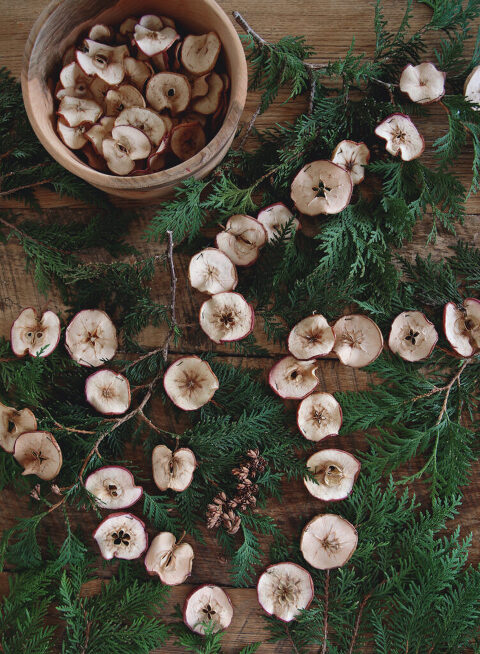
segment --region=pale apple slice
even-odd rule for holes
[[[188,411],[196,410],[210,401],[219,387],[218,379],[207,362],[194,355],[182,357],[176,360],[165,372],[163,382],[166,393],[173,403],[181,409]]]
[[[419,311],[406,311],[398,315],[394,320],[391,327],[388,344],[391,351],[397,354],[402,358],[408,361],[414,362],[422,360],[430,356],[438,339],[438,335],[433,323],[429,321],[423,313]]]
[[[230,217],[227,222],[223,231],[217,234],[215,243],[218,249],[225,253],[235,265],[244,266],[252,265],[258,258],[261,249],[265,244],[267,240],[267,232],[261,223],[251,216],[238,214]]]
[[[22,434],[26,432],[33,432],[37,430],[37,424],[36,419],[32,411],[27,408],[20,410],[3,405],[0,401],[0,445],[6,452],[13,453],[16,440]]]
[[[143,91],[147,80],[155,73],[149,63],[137,60],[131,56],[124,59],[125,71],[125,76],[124,81],[135,86],[139,91]]]
[[[312,578],[309,572],[302,567],[292,562],[284,562],[268,566],[259,578],[257,585],[257,595],[259,604],[268,615],[272,615],[284,622],[289,622],[295,619],[301,611],[308,608],[314,596],[314,587]]]
[[[88,35],[88,38],[93,41],[102,43],[109,44],[114,40],[115,33],[112,27],[104,24],[97,24],[92,27]]]
[[[127,175],[133,171],[135,167],[135,161],[145,159],[151,154],[151,142],[144,132],[136,128],[129,125],[122,125],[112,128],[112,139],[105,139],[102,144],[103,154],[109,170],[119,175]]]
[[[291,186],[291,197],[296,207],[301,213],[311,216],[316,216],[322,214],[337,214],[347,207],[351,198],[353,186],[350,174],[344,169],[330,161],[324,160],[318,160],[308,164],[301,169],[294,179]]]
[[[480,110],[480,65],[474,68],[465,81],[464,86],[463,92],[465,97],[468,102],[472,103],[472,108],[476,111]]]
[[[185,161],[191,158],[205,147],[206,141],[205,133],[202,127],[195,121],[190,123],[182,123],[173,128],[170,140],[170,146],[172,151],[181,161]]]
[[[336,353],[342,364],[357,368],[363,367],[368,365],[375,361],[381,353],[383,348],[383,337],[381,331],[374,321],[366,316],[354,314],[341,317],[333,326],[333,330],[335,335],[335,344],[333,351]]]
[[[202,97],[197,98],[191,102],[191,108],[195,111],[201,114],[208,115],[214,114],[219,107],[223,96],[224,84],[221,76],[214,72],[212,72],[208,78],[208,93]]]
[[[64,67],[60,73],[60,82],[63,88],[56,93],[56,97],[60,99],[67,96],[87,99],[91,96],[89,86],[93,82],[93,78],[86,75],[77,63],[75,61]]]
[[[161,30],[164,28],[165,24],[160,16],[152,14],[146,14],[139,19],[138,24],[142,26],[151,30]]]
[[[314,517],[303,529],[300,546],[303,557],[312,567],[323,570],[327,570],[340,567],[346,564],[356,549],[358,541],[358,533],[351,523],[340,516],[333,514],[321,514]]]
[[[104,370],[98,371],[87,377],[85,384],[85,394],[87,402],[93,406],[97,411],[105,415],[119,415],[126,412],[129,408],[131,399],[130,386],[128,379],[119,373],[105,368]]]
[[[288,349],[291,354],[298,359],[308,359],[327,356],[332,351],[335,341],[335,337],[332,329],[323,315],[319,314],[315,314],[302,320],[293,327],[288,336]]]
[[[152,465],[154,482],[161,491],[165,491],[169,489],[178,492],[183,492],[191,484],[197,464],[195,456],[192,450],[188,448],[180,448],[174,451],[170,450],[166,445],[157,445],[152,452]]]
[[[110,89],[107,93],[105,97],[106,112],[108,116],[117,116],[125,109],[131,107],[139,107],[144,108],[147,106],[144,98],[137,88],[132,85],[124,84],[115,89]]]
[[[157,575],[162,583],[169,586],[178,585],[184,583],[191,573],[194,556],[194,551],[190,544],[183,542],[177,543],[176,537],[171,532],[161,532],[154,538],[146,555],[144,561],[147,572],[151,575]]]
[[[88,141],[86,138],[86,131],[88,127],[84,125],[72,128],[65,125],[60,118],[57,122],[57,131],[61,139],[67,147],[74,150],[78,150],[84,147]]]
[[[71,357],[81,365],[92,367],[98,367],[114,357],[118,346],[116,328],[107,314],[100,310],[83,310],[76,314],[66,329],[65,338],[66,348]]]
[[[77,127],[82,125],[95,123],[103,113],[102,109],[95,101],[84,98],[73,97],[65,96],[61,101],[59,106],[58,113],[69,127]]]
[[[125,66],[124,61],[130,54],[128,49],[125,45],[115,46],[111,46],[86,39],[83,45],[83,50],[76,50],[76,60],[84,72],[88,75],[96,75],[106,82],[110,85],[118,85],[123,81],[125,74]]]
[[[335,397],[329,393],[323,392],[314,392],[301,401],[298,407],[297,414],[297,424],[300,431],[307,440],[318,442],[328,437],[338,435],[343,420],[341,407]]]
[[[208,300],[203,303],[200,309],[200,315],[199,322],[201,328],[214,343],[222,343],[236,341],[244,339],[252,332],[254,327],[255,317],[253,306],[247,302],[241,294],[234,292],[222,292],[214,295]]]
[[[157,55],[165,51],[172,46],[179,37],[175,29],[167,27],[152,29],[138,23],[135,28],[134,37],[135,42],[141,52],[150,57]]]
[[[336,449],[327,449],[316,452],[308,459],[306,464],[308,469],[314,477],[316,482],[310,478],[304,477],[304,483],[309,493],[314,497],[326,502],[343,500],[350,495],[361,468],[360,462],[350,453]]]
[[[105,466],[96,470],[87,477],[85,481],[85,489],[94,496],[96,504],[101,508],[112,510],[129,508],[139,500],[143,493],[143,486],[136,486],[133,474],[127,469],[121,466]]]
[[[85,132],[85,136],[91,143],[96,152],[103,155],[103,141],[107,138],[111,138],[112,131],[115,121],[115,117],[111,116],[106,116],[101,118],[99,122],[92,126],[89,130]]]
[[[206,248],[192,257],[190,261],[188,275],[191,286],[202,292],[213,295],[219,293],[234,290],[238,282],[237,272],[235,266],[226,254],[215,248]]]
[[[420,157],[424,150],[425,144],[423,137],[419,132],[409,116],[400,113],[396,113],[388,117],[377,126],[374,133],[386,141],[386,150],[391,154],[395,156],[400,155],[402,160],[407,161]]]
[[[153,109],[158,111],[169,110],[173,116],[185,110],[189,104],[191,95],[191,88],[187,77],[179,73],[167,72],[160,72],[150,78],[146,87],[146,99]]]
[[[286,356],[276,363],[269,372],[269,385],[275,393],[284,399],[302,399],[314,391],[319,384],[319,380],[315,374],[318,366],[317,360],[311,360],[301,361],[296,359],[292,356]]]
[[[35,309],[30,307],[23,310],[16,319],[11,327],[10,340],[13,353],[17,356],[21,357],[26,355],[27,353],[35,357],[45,357],[52,353],[58,345],[60,339],[61,329],[60,321],[57,315],[51,311],[46,311],[39,317]]]
[[[335,148],[332,155],[332,162],[340,166],[349,172],[354,186],[360,183],[364,180],[365,172],[365,167],[368,163],[370,158],[370,152],[367,146],[362,142],[358,143],[350,140],[343,140]]]
[[[22,475],[35,475],[41,479],[48,481],[56,477],[62,466],[62,454],[59,445],[51,433],[43,431],[30,431],[25,432],[18,436],[15,442],[13,456],[24,469]]]
[[[266,230],[269,242],[275,242],[283,232],[288,224],[290,226],[289,233],[284,235],[284,240],[290,240],[295,234],[300,225],[298,219],[294,217],[292,213],[282,202],[267,206],[258,213],[257,219],[263,226]]]
[[[193,590],[185,601],[183,609],[183,615],[184,623],[194,632],[203,635],[208,632],[213,633],[226,629],[230,624],[233,617],[233,609],[231,601],[226,592],[219,587],[214,585],[203,585]]]
[[[191,74],[197,76],[201,76],[213,70],[219,56],[221,49],[221,42],[218,36],[215,32],[210,32],[200,35],[189,35],[184,38],[181,54],[181,62],[184,68]]]
[[[445,336],[456,353],[463,357],[470,357],[476,354],[480,351],[480,300],[473,298],[469,298],[464,301],[463,306],[457,306],[452,302],[445,304],[443,321]]]
[[[399,87],[401,91],[407,94],[412,101],[421,104],[428,104],[437,102],[445,95],[445,87],[446,73],[438,70],[434,64],[430,62],[424,62],[415,66],[408,64],[403,70],[400,78]]]
[[[155,112],[148,108],[135,107],[124,109],[115,120],[115,126],[129,125],[138,129],[144,133],[155,146],[159,146],[168,131],[168,121],[166,116],[160,116]]]
[[[106,517],[98,526],[94,532],[93,536],[99,546],[102,557],[107,560],[115,558],[130,560],[139,558],[146,550],[148,546],[148,538],[144,523],[137,517],[129,513],[113,513]]]

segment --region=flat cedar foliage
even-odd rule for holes
[[[141,563],[123,562],[111,569],[99,595],[84,596],[81,586],[102,575],[92,538],[70,524],[69,511],[76,509],[99,512],[83,484],[86,475],[102,465],[122,462],[141,480],[150,477],[150,452],[161,443],[191,447],[199,464],[192,484],[183,493],[145,493],[135,510],[155,532],[169,531],[201,542],[207,507],[220,488],[231,495],[237,482],[231,471],[250,449],[257,448],[268,465],[258,478],[257,508],[242,514],[241,530],[233,537],[222,526],[215,532],[230,561],[232,585],[252,586],[266,560],[258,535],[271,535],[270,562],[293,560],[310,570],[315,584],[315,600],[290,626],[266,617],[272,640],[288,640],[293,652],[403,654],[480,653],[480,571],[467,563],[471,537],[445,527],[457,512],[478,452],[477,405],[479,392],[480,358],[453,358],[442,335],[433,355],[420,366],[384,352],[368,369],[377,381],[368,391],[336,393],[344,414],[343,432],[363,431],[369,447],[357,454],[363,467],[351,497],[327,508],[357,525],[359,548],[345,567],[327,573],[310,568],[298,550],[299,539],[289,541],[268,514],[268,498],[280,496],[282,479],[302,479],[310,446],[297,430],[294,415],[250,372],[205,355],[221,383],[214,402],[191,414],[190,426],[181,434],[164,431],[153,424],[148,400],[169,402],[159,389],[166,359],[162,348],[147,352],[136,341],[145,326],[166,326],[173,342],[182,336],[171,306],[153,301],[150,286],[157,266],[168,272],[168,255],[141,259],[125,239],[133,214],[113,208],[102,194],[75,178],[48,157],[30,130],[18,84],[4,68],[0,73],[0,195],[20,199],[40,212],[33,189],[42,184],[92,204],[89,222],[26,221],[5,211],[0,213],[0,239],[19,242],[40,290],[45,293],[55,284],[67,307],[64,324],[77,309],[101,306],[114,317],[127,356],[110,364],[127,376],[135,393],[134,408],[123,421],[107,422],[82,400],[86,371],[71,360],[60,347],[48,358],[14,358],[8,341],[0,341],[0,400],[7,405],[33,409],[40,429],[54,432],[65,460],[53,494],[51,484],[24,476],[11,454],[0,451],[0,487],[38,496],[30,512],[4,533],[0,544],[0,569],[8,570],[11,590],[0,606],[0,651],[4,653],[141,654],[156,648],[168,652],[167,638],[190,653],[221,654],[222,634],[195,635],[180,620],[166,626],[161,618],[168,609],[169,588],[148,578]],[[305,93],[310,107],[293,122],[250,133],[256,140],[256,149],[233,148],[219,167],[205,180],[188,179],[152,219],[144,236],[159,241],[172,237],[179,251],[195,252],[208,242],[201,229],[222,224],[232,213],[254,214],[266,204],[289,200],[290,181],[301,166],[314,159],[329,159],[336,144],[345,138],[365,142],[373,153],[365,184],[356,187],[351,204],[340,214],[324,218],[312,237],[286,227],[263,251],[256,265],[242,272],[238,290],[253,302],[270,341],[283,341],[292,325],[316,309],[334,321],[348,305],[374,318],[386,336],[393,318],[403,310],[423,310],[441,336],[443,304],[480,295],[480,250],[461,242],[440,264],[428,257],[407,261],[397,255],[427,211],[433,218],[428,242],[434,243],[438,227],[452,232],[465,217],[465,199],[480,187],[480,114],[462,96],[463,81],[480,61],[480,38],[476,42],[472,23],[480,14],[480,0],[418,0],[430,8],[430,22],[414,33],[409,24],[416,2],[407,0],[404,18],[396,32],[390,31],[379,0],[375,8],[376,51],[372,60],[356,50],[354,41],[344,57],[317,68],[310,63],[314,52],[301,36],[287,36],[271,44],[249,29],[243,39],[250,65],[250,88],[261,93],[259,112],[266,111],[282,86],[290,89],[290,99]],[[427,116],[429,108],[411,104],[398,90],[399,73],[406,64],[422,61],[428,33],[435,33],[437,68],[447,72],[447,131],[434,142],[434,164],[390,158],[374,135],[375,126],[393,112]],[[455,175],[456,162],[468,143],[473,151],[472,185],[466,189]],[[130,254],[130,262],[83,264],[81,255],[94,246],[114,257]],[[63,516],[65,538],[59,550],[40,534],[48,534],[52,513]],[[145,470],[133,469],[124,453],[126,443],[144,449]],[[258,355],[264,352],[252,336],[234,346],[240,354]],[[413,482],[427,500],[420,505],[410,489]],[[253,654],[261,643],[250,643],[240,654]]]

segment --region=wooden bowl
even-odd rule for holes
[[[248,78],[246,60],[241,42],[228,16],[214,0],[144,0],[140,3],[135,0],[53,0],[41,14],[34,25],[27,41],[21,78],[24,102],[29,119],[38,138],[52,157],[69,171],[107,193],[127,198],[142,200],[165,197],[180,183],[189,177],[202,178],[221,162],[231,145],[245,104]],[[76,42],[79,36],[95,24],[102,23],[117,25],[128,16],[155,13],[172,17],[181,26],[197,34],[215,30],[221,40],[226,68],[231,81],[230,100],[224,121],[219,131],[207,145],[192,158],[164,171],[142,176],[119,177],[96,171],[82,161],[60,140],[55,131],[56,116],[51,80],[57,80],[64,52]]]

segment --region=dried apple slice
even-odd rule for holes
[[[206,631],[213,633],[226,629],[230,624],[233,617],[233,608],[229,596],[220,587],[213,585],[203,585],[193,590],[191,594],[186,598],[183,609],[183,615],[184,623],[194,632],[205,636]]]
[[[480,110],[480,88],[480,66],[476,66],[469,75],[465,81],[463,90],[466,100],[474,105],[472,108],[476,111]]]
[[[233,292],[222,292],[214,295],[208,300],[203,303],[200,309],[200,315],[199,322],[202,329],[213,342],[218,343],[237,341],[245,338],[253,331],[255,318],[253,306],[247,302],[241,294]]]
[[[288,240],[293,237],[300,226],[298,219],[294,218],[292,213],[283,203],[280,202],[266,207],[259,212],[257,219],[263,226],[266,230],[269,242],[275,242],[283,232],[288,224],[290,226],[289,232],[283,236],[283,240]]]
[[[111,116],[105,116],[100,119],[99,123],[92,126],[89,130],[85,132],[85,136],[91,143],[93,147],[98,154],[103,154],[103,141],[107,138],[111,138],[111,134],[115,123],[115,117]]]
[[[151,143],[148,137],[143,132],[136,128],[129,125],[122,125],[112,128],[112,139],[104,139],[102,146],[104,156],[109,170],[119,175],[127,175],[132,172],[135,167],[135,161],[145,159],[151,154]]]
[[[160,116],[155,112],[148,108],[135,107],[124,109],[115,121],[115,126],[129,125],[142,131],[150,140],[157,147],[164,138],[168,129],[167,117]]]
[[[176,28],[176,26],[175,21],[171,18],[163,15],[159,16],[164,26],[175,28]]]
[[[106,369],[94,373],[87,378],[85,384],[85,394],[87,402],[90,404],[99,412],[106,415],[118,415],[126,412],[130,405],[131,398],[129,381],[122,374]]]
[[[362,142],[358,143],[350,140],[343,140],[337,145],[332,154],[332,162],[340,166],[349,172],[354,185],[361,183],[364,179],[365,173],[365,167],[368,163],[370,158],[370,152],[366,145]]]
[[[102,109],[95,101],[84,98],[71,97],[67,96],[62,99],[59,106],[58,113],[63,119],[69,127],[77,127],[82,125],[95,123],[103,113]]]
[[[357,547],[358,537],[356,529],[346,520],[340,516],[332,514],[319,514],[308,523],[303,530],[300,545],[301,552],[306,561],[315,568],[325,570],[341,567],[349,560]]]
[[[145,557],[145,565],[147,572],[151,575],[158,575],[162,583],[169,586],[178,585],[184,583],[191,573],[194,556],[194,551],[190,544],[183,542],[177,543],[175,536],[169,532],[160,532],[153,540]]]
[[[443,320],[445,336],[454,350],[462,357],[469,357],[477,354],[480,350],[480,301],[474,298],[468,298],[463,302],[463,306],[457,306],[452,302],[445,304]]]
[[[161,491],[165,491],[169,489],[178,492],[183,492],[191,484],[197,464],[195,456],[192,450],[188,448],[180,448],[174,451],[170,450],[166,445],[157,445],[152,452],[152,465],[154,482]]]
[[[179,358],[165,371],[163,382],[165,391],[168,396],[175,405],[181,409],[188,411],[196,410],[210,401],[219,387],[218,379],[207,362],[194,355]]]
[[[347,452],[336,449],[325,449],[315,453],[308,459],[306,464],[317,483],[306,477],[304,479],[304,483],[309,493],[314,497],[323,501],[341,501],[350,495],[361,468],[361,464],[354,456]]]
[[[425,146],[423,137],[419,132],[409,116],[400,113],[396,113],[388,117],[377,126],[374,134],[386,140],[386,150],[396,157],[399,153],[403,161],[409,161],[414,159],[420,157],[424,150]]]
[[[335,397],[329,393],[321,392],[314,392],[300,402],[297,412],[297,424],[300,431],[304,437],[308,440],[316,442],[328,437],[338,435],[343,420],[341,407]]]
[[[257,588],[257,595],[259,604],[267,614],[272,615],[284,622],[289,622],[295,619],[302,610],[308,608],[314,596],[314,587],[312,578],[309,572],[295,563],[289,562],[284,562],[268,566],[258,579]]]
[[[144,108],[147,106],[144,98],[137,88],[132,85],[124,84],[115,89],[110,89],[105,96],[106,112],[109,116],[117,116],[125,109],[131,107],[139,107]]]
[[[324,160],[318,160],[308,164],[301,169],[294,179],[291,186],[291,197],[296,207],[301,213],[311,216],[316,216],[322,214],[336,214],[342,211],[350,202],[353,187],[351,175],[344,169],[330,161]]]
[[[116,46],[111,46],[86,39],[83,45],[83,50],[76,50],[76,58],[79,65],[86,74],[91,76],[96,75],[110,85],[118,85],[123,81],[125,74],[125,70],[124,59],[130,55],[128,48],[124,45]]]
[[[125,75],[124,81],[135,86],[139,91],[143,91],[146,81],[155,73],[149,63],[137,60],[131,56],[124,59]]]
[[[104,107],[105,103],[106,95],[110,89],[110,85],[100,78],[98,77],[94,79],[89,88],[89,92],[92,94],[93,98],[99,106]]]
[[[115,34],[112,27],[104,24],[98,24],[93,26],[88,34],[88,38],[93,41],[107,44],[111,43],[114,39]]]
[[[66,348],[71,357],[81,365],[93,367],[98,367],[114,357],[118,346],[116,328],[107,314],[100,310],[83,310],[76,314],[66,329],[65,338]]]
[[[205,147],[206,141],[205,133],[199,123],[194,122],[180,124],[173,128],[170,140],[171,151],[181,160],[185,161],[191,158]]]
[[[172,46],[179,37],[175,29],[169,27],[165,27],[152,29],[141,24],[137,24],[135,28],[134,39],[139,50],[149,57],[152,57],[165,51]]]
[[[332,329],[323,315],[319,314],[315,314],[302,320],[293,327],[288,336],[288,349],[291,354],[298,359],[308,359],[326,356],[332,351],[335,341],[335,337]]]
[[[151,30],[162,30],[165,25],[161,17],[153,14],[147,14],[142,16],[138,22],[138,24],[142,26]]]
[[[27,408],[20,410],[3,405],[0,401],[0,445],[6,452],[13,453],[16,440],[22,433],[36,431],[37,425],[36,419],[32,411]]]
[[[89,166],[101,172],[108,172],[108,168],[102,155],[98,154],[95,149],[91,143],[87,143],[81,150],[87,161]]]
[[[200,35],[189,35],[185,37],[181,52],[181,62],[184,68],[191,74],[197,76],[204,75],[212,70],[216,63],[221,50],[221,41],[215,32],[210,32]]]
[[[360,315],[349,315],[341,317],[333,326],[333,330],[335,335],[335,344],[333,351],[336,353],[342,364],[357,368],[366,366],[373,362],[381,354],[383,347],[383,337],[381,331],[374,321],[366,316]]]
[[[138,23],[138,19],[134,16],[130,16],[125,19],[120,25],[119,30],[119,34],[124,40],[129,42],[132,40],[135,29],[136,24]]]
[[[192,89],[192,94],[191,96],[192,100],[197,98],[206,96],[209,90],[208,80],[209,74],[205,74],[205,75],[195,78],[191,81]]]
[[[201,114],[208,115],[214,114],[219,107],[222,100],[224,87],[222,78],[217,73],[213,72],[209,75],[208,82],[208,92],[207,94],[192,101],[191,108],[195,111]],[[182,54],[183,52],[184,46],[182,49]]]
[[[408,64],[403,70],[400,78],[399,87],[401,91],[407,94],[412,101],[421,104],[428,104],[437,102],[445,95],[445,87],[446,73],[438,70],[434,64],[430,62],[424,62],[415,66]]]
[[[148,546],[148,538],[144,523],[137,517],[129,513],[113,513],[106,517],[98,526],[94,532],[93,536],[99,546],[101,555],[104,559],[109,560],[116,558],[131,560],[138,558],[145,552]]]
[[[40,318],[34,308],[26,308],[21,312],[12,325],[10,337],[12,351],[15,355],[20,357],[24,356],[28,353],[32,356],[46,357],[54,351],[59,343],[61,331],[60,321],[57,315],[51,311],[45,311]]]
[[[315,360],[300,361],[291,356],[286,356],[276,363],[272,368],[269,374],[269,384],[274,392],[284,399],[303,399],[313,391],[318,386],[319,381],[315,373],[319,363]]]
[[[51,433],[43,431],[31,431],[25,432],[18,436],[15,442],[13,456],[24,469],[22,475],[29,475],[33,474],[41,479],[49,481],[56,477],[62,466],[62,454],[59,445]]]
[[[121,466],[105,466],[96,470],[87,477],[85,481],[85,489],[94,496],[96,504],[101,508],[110,509],[108,510],[129,508],[139,500],[143,493],[143,486],[135,486],[134,476],[129,470]]]
[[[146,98],[148,103],[157,111],[169,110],[173,116],[185,110],[190,102],[191,92],[191,88],[187,78],[182,74],[171,72],[160,72],[149,79],[146,88]]]
[[[66,146],[73,150],[78,150],[84,147],[87,143],[86,134],[87,126],[83,125],[74,128],[66,126],[60,118],[57,123],[57,131],[60,137]]]
[[[252,265],[258,258],[261,249],[265,244],[267,240],[267,232],[261,223],[251,216],[238,214],[230,217],[227,222],[223,231],[217,234],[215,243],[218,249],[225,253],[235,265],[244,266]]]
[[[190,262],[188,275],[191,286],[198,290],[212,295],[223,292],[234,290],[238,282],[237,272],[235,266],[226,254],[215,248],[206,248],[192,257]]]
[[[93,81],[93,78],[87,76],[76,62],[73,62],[64,67],[60,73],[60,82],[63,88],[56,93],[56,97],[60,99],[67,96],[81,98],[90,98],[90,85]]]
[[[388,344],[391,351],[398,354],[403,359],[413,362],[422,360],[428,357],[433,350],[438,339],[438,335],[433,323],[429,321],[423,313],[419,311],[407,311],[398,315],[394,320],[391,327]]]

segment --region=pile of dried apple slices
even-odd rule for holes
[[[64,143],[86,159],[90,166],[102,172],[110,172],[120,176],[150,174],[188,160],[201,150],[220,128],[228,104],[229,78],[220,68],[221,41],[215,32],[197,35],[191,34],[182,37],[173,19],[163,16],[145,15],[139,18],[130,16],[117,28],[107,25],[95,25],[77,45],[66,52],[55,93],[58,104],[57,132]]]

